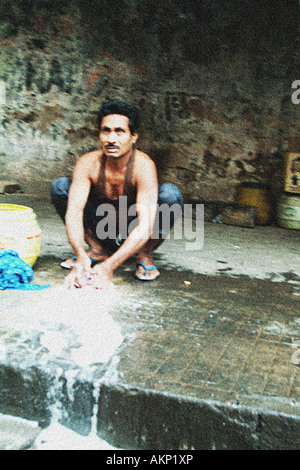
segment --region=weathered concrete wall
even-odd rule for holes
[[[140,147],[151,155],[159,167],[161,179],[176,182],[188,198],[231,201],[239,182],[252,178],[272,184],[275,190],[280,190],[282,181],[282,151],[300,149],[299,110],[291,100],[293,81],[299,79],[299,8],[297,0],[237,1],[206,0],[180,2],[176,0],[72,0],[28,0],[0,0],[0,176],[40,190],[40,183],[47,184],[57,176],[69,174],[78,156],[98,146],[96,120],[96,114],[103,100],[117,98],[126,100],[139,108],[142,119]]]

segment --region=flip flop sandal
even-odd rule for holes
[[[153,270],[157,270],[157,267],[153,265],[148,267],[147,268],[143,262],[138,262],[136,265],[136,267],[141,266],[144,268],[144,272],[142,277],[138,277],[136,274],[136,277],[140,280],[146,281],[150,281],[155,280],[158,276],[151,277],[146,275],[146,272]]]
[[[60,266],[65,269],[70,269],[68,270],[72,269],[73,265],[76,260],[76,258],[74,255],[72,258],[72,263],[71,261],[72,265],[70,267],[70,264],[66,261],[62,261],[64,262],[60,263]]]
[[[60,265],[62,268],[71,270],[72,269],[75,262],[76,262],[76,258],[74,255],[72,258],[73,265],[70,266],[68,262],[67,264],[67,261],[63,261]],[[90,257],[90,259],[92,263],[92,267],[100,262],[100,260],[95,260],[94,258]]]

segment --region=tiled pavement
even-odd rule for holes
[[[100,379],[102,391],[99,395],[97,417],[99,434],[122,448],[151,448],[166,445],[170,448],[259,448],[299,448],[300,405],[300,378],[296,342],[300,340],[299,295],[300,291],[299,258],[299,232],[272,227],[249,229],[208,224],[209,245],[200,252],[185,252],[183,241],[167,240],[158,251],[156,260],[162,271],[160,278],[152,283],[143,283],[134,279],[134,261],[130,260],[115,273],[113,292],[100,302],[112,320],[112,328],[120,329],[122,339],[102,365],[91,359],[84,369]],[[41,293],[1,292],[1,352],[3,365],[20,370],[35,367],[49,371],[54,363],[61,374],[73,380],[68,392],[69,402],[74,391],[70,392],[76,374],[90,375],[83,374],[76,329],[68,311],[68,294],[53,306],[49,304],[52,295],[61,295],[61,285],[66,273],[59,266],[59,261],[69,254],[63,227],[50,206],[45,203],[43,208],[32,199],[28,200],[36,211],[43,231],[43,249],[34,269],[36,283],[51,284],[50,289]],[[75,318],[88,333],[90,323],[92,336],[99,326],[96,307],[89,304],[96,315],[88,316],[81,299],[75,301],[77,308]],[[14,413],[11,405],[6,411],[3,398],[0,412]],[[184,418],[184,429],[179,417],[182,411]],[[41,306],[43,311],[36,315]]]

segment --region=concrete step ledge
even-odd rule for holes
[[[247,406],[235,403],[191,398],[134,387],[127,384],[102,382],[102,379],[85,379],[79,375],[68,385],[68,371],[52,374],[33,367],[25,370],[0,365],[0,382],[5,385],[0,395],[0,411],[39,423],[40,428],[36,427],[33,432],[38,433],[40,429],[49,426],[52,420],[59,418],[60,424],[84,436],[88,436],[92,430],[93,422],[96,418],[96,431],[99,437],[117,448],[129,450],[267,450],[286,450],[299,449],[300,417],[260,407]]]

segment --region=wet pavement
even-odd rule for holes
[[[131,449],[298,449],[300,445],[300,319],[299,311],[300,285],[300,232],[273,227],[259,227],[248,229],[206,222],[204,246],[198,250],[186,250],[185,240],[166,240],[156,253],[155,262],[161,270],[161,276],[153,282],[141,282],[134,278],[135,260],[129,260],[115,273],[114,284],[109,292],[66,291],[62,285],[66,272],[58,264],[71,254],[63,226],[48,201],[22,195],[0,196],[0,202],[11,202],[31,206],[35,211],[43,233],[41,254],[34,267],[34,284],[50,284],[50,288],[39,292],[1,291],[0,375],[2,390],[0,398],[0,412],[38,421],[43,428],[55,421],[86,436],[94,432],[116,447]]]

